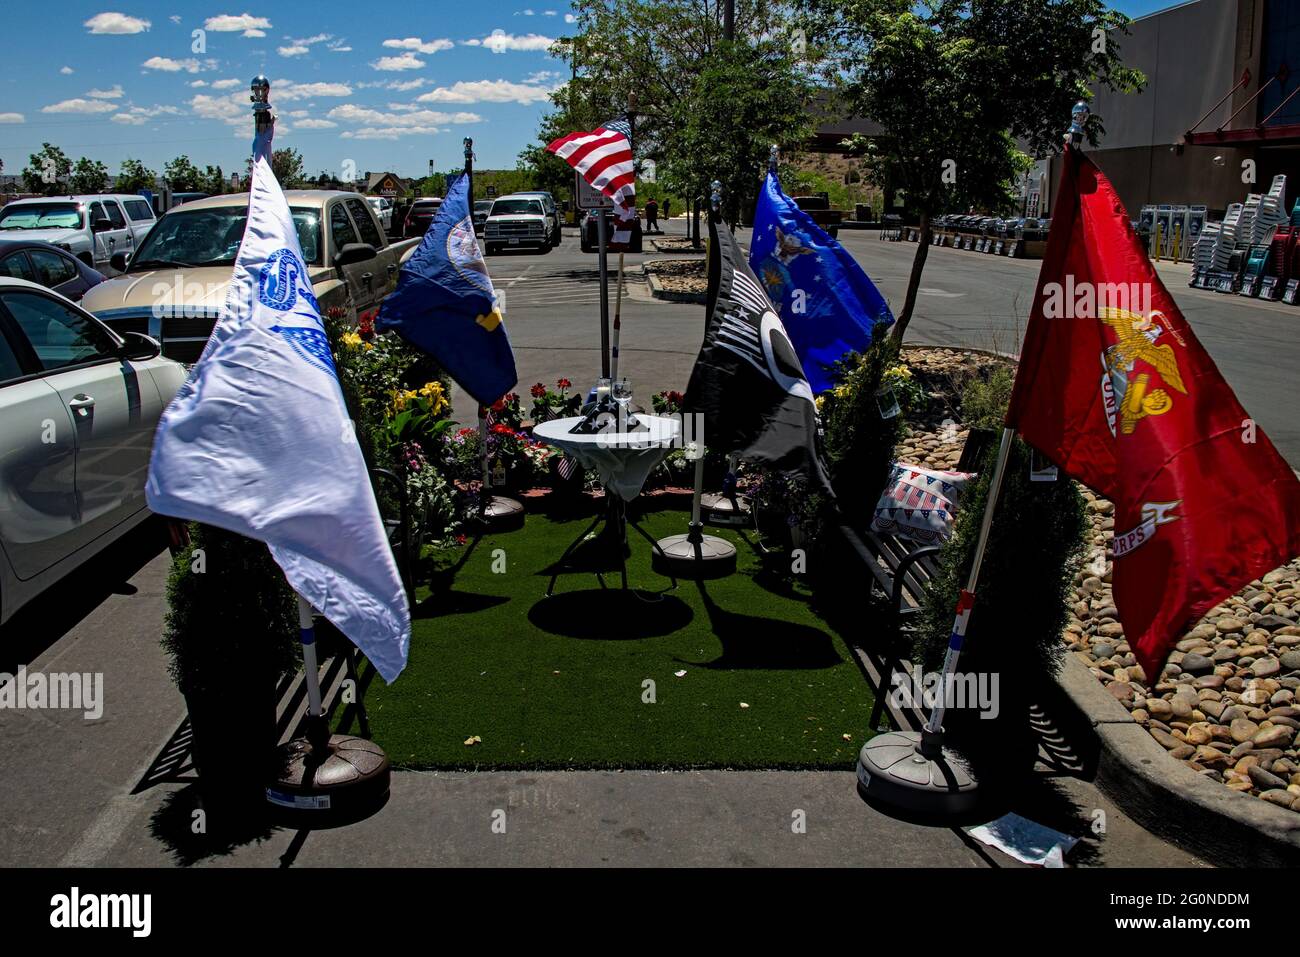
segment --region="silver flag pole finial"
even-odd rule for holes
[[[1075,148],[1081,148],[1088,118],[1090,114],[1090,109],[1085,101],[1080,100],[1073,106],[1071,114],[1071,124],[1065,138],[1067,144]]]

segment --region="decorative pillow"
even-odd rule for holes
[[[895,463],[888,486],[876,506],[872,526],[873,531],[905,537],[926,544],[933,544],[946,540],[951,534],[954,513],[963,492],[973,473],[933,470],[905,463]]]

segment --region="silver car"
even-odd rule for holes
[[[20,607],[148,517],[144,489],[154,432],[160,415],[185,378],[184,366],[161,356],[158,342],[134,331],[121,336],[61,295],[24,279],[0,277],[0,623]]]

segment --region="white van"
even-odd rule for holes
[[[0,212],[0,238],[44,240],[64,249],[94,268],[103,269],[115,253],[133,253],[155,223],[152,207],[143,197],[124,194],[94,194],[46,197],[17,200],[6,205]]]

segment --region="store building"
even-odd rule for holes
[[[1091,155],[1115,185],[1132,216],[1147,205],[1205,205],[1211,220],[1220,218],[1229,204],[1242,202],[1248,193],[1266,193],[1275,174],[1287,174],[1287,212],[1300,192],[1300,3],[1295,0],[1195,0],[1133,20],[1128,35],[1113,35],[1126,65],[1141,69],[1148,79],[1142,93],[1126,95],[1100,90],[1090,105],[1105,127],[1105,135]],[[1029,195],[1057,189],[1060,157],[1041,161],[1027,182]]]

